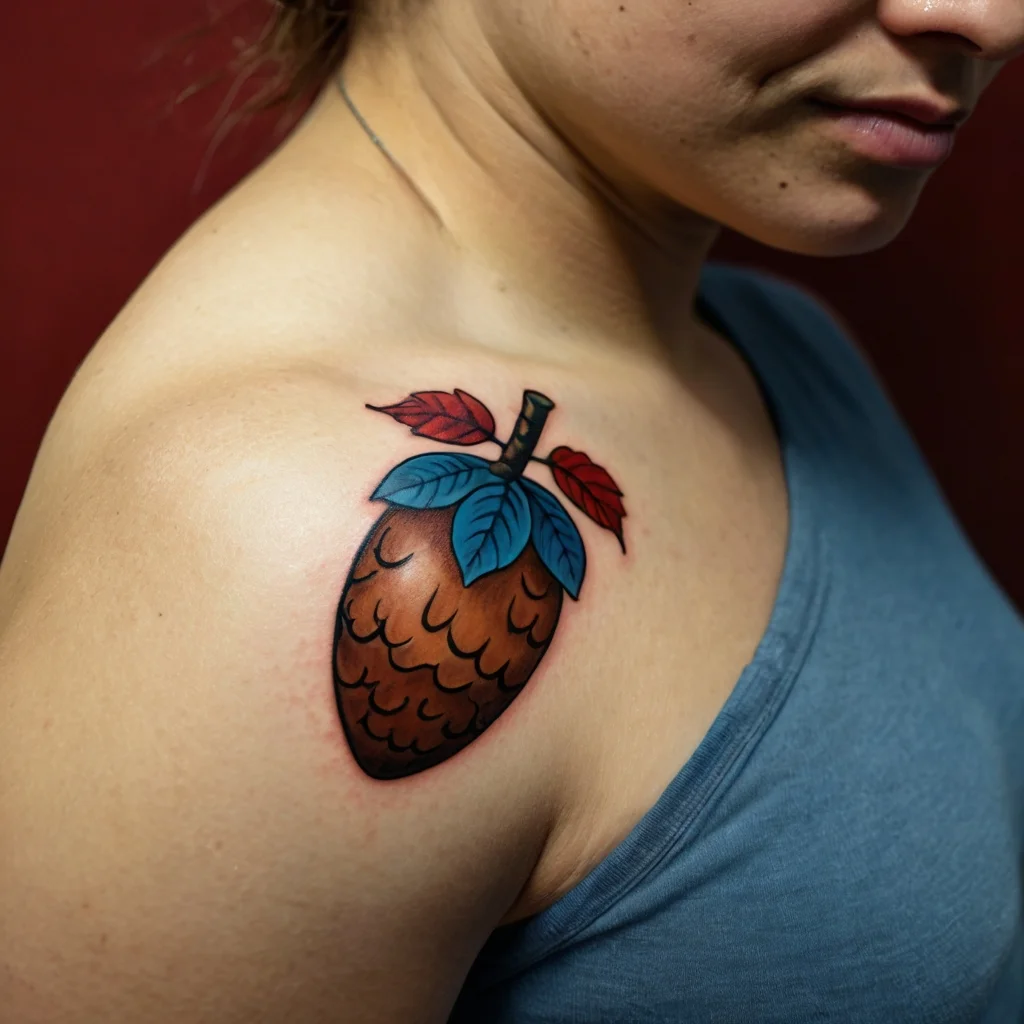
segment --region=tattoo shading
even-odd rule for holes
[[[482,734],[518,696],[548,649],[558,624],[564,592],[578,600],[587,560],[579,530],[555,494],[521,474],[531,460],[549,467],[559,490],[593,521],[615,534],[625,554],[623,495],[609,474],[584,453],[559,445],[544,459],[533,454],[554,402],[536,391],[525,391],[519,417],[507,443],[499,440],[493,415],[478,399],[458,389],[453,392],[416,392],[395,405],[368,408],[389,415],[421,437],[462,447],[491,442],[503,448],[496,461],[464,453],[434,451],[404,460],[387,474],[370,497],[387,505],[354,557],[339,603],[333,653],[335,691],[344,733],[358,765],[371,778],[385,780],[406,777],[444,762]]]

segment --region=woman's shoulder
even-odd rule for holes
[[[135,296],[82,366],[49,427],[0,574],[0,669],[6,710],[0,744],[19,770],[0,800],[5,835],[17,836],[17,870],[0,885],[0,904],[13,928],[8,949],[59,948],[66,970],[59,985],[41,984],[44,958],[18,954],[25,987],[16,994],[26,1020],[71,1005],[78,993],[144,1018],[146,993],[129,991],[94,946],[99,934],[130,968],[180,949],[188,963],[151,988],[161,1006],[200,997],[212,962],[220,965],[214,986],[224,1006],[251,1005],[252,992],[298,986],[308,1016],[322,1016],[337,987],[368,1004],[402,970],[416,977],[389,996],[409,1011],[441,1019],[441,1006],[532,870],[554,814],[550,737],[529,730],[428,782],[426,800],[363,776],[347,753],[332,680],[332,645],[338,604],[355,549],[380,513],[366,489],[389,464],[388,431],[363,405],[388,396],[404,360],[386,322],[373,322],[304,274],[317,260],[284,247],[246,254],[240,221],[186,239]],[[223,936],[241,956],[223,961]]]
[[[58,407],[40,456],[40,469],[58,465],[65,475],[89,459],[120,463],[124,482],[131,479],[128,469],[148,475],[186,473],[189,493],[198,497],[225,467],[254,456],[293,480],[300,473],[325,478],[324,500],[336,508],[336,486],[357,468],[365,417],[360,416],[370,380],[379,388],[403,361],[395,353],[408,347],[403,267],[397,266],[385,294],[361,240],[366,234],[367,203],[357,194],[322,204],[328,191],[303,178],[289,187],[290,169],[270,161],[198,220],[164,256],[89,352]]]

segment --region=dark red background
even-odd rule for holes
[[[0,118],[4,141],[0,172],[0,538],[5,540],[46,423],[79,361],[152,266],[193,220],[274,147],[282,132],[279,113],[235,127],[211,153],[212,133],[231,81],[227,77],[177,106],[175,95],[230,61],[234,35],[251,35],[263,12],[260,0],[246,0],[207,37],[180,38],[210,21],[205,0],[171,2],[42,0],[33,4],[5,3],[0,18]],[[1024,360],[1019,307],[1024,278],[1021,226],[1024,215],[1024,62],[1017,62],[993,87],[959,142],[958,151],[933,180],[910,228],[887,249],[864,257],[818,260],[782,255],[727,234],[714,256],[757,264],[804,282],[839,310],[868,351],[913,429],[975,545],[1017,602],[1024,608],[1024,548],[1019,535],[1024,487],[1024,405],[1019,398]]]

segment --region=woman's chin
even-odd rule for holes
[[[904,230],[916,207],[917,195],[910,201],[883,200],[862,195],[859,201],[836,204],[821,203],[805,211],[788,207],[784,221],[737,224],[733,229],[766,246],[795,254],[816,257],[836,257],[860,255],[886,247]]]

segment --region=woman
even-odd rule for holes
[[[46,437],[2,567],[1,1022],[271,1022],[1012,1021],[1024,1014],[1020,877],[1024,772],[1024,627],[961,534],[910,437],[843,328],[805,291],[764,274],[704,262],[721,224],[784,250],[828,257],[870,251],[894,239],[985,88],[1024,44],[1021,0],[614,0],[370,0],[355,15],[311,1],[279,8],[273,43],[308,73],[330,69],[315,107],[281,148],[174,246],[76,374]]]

